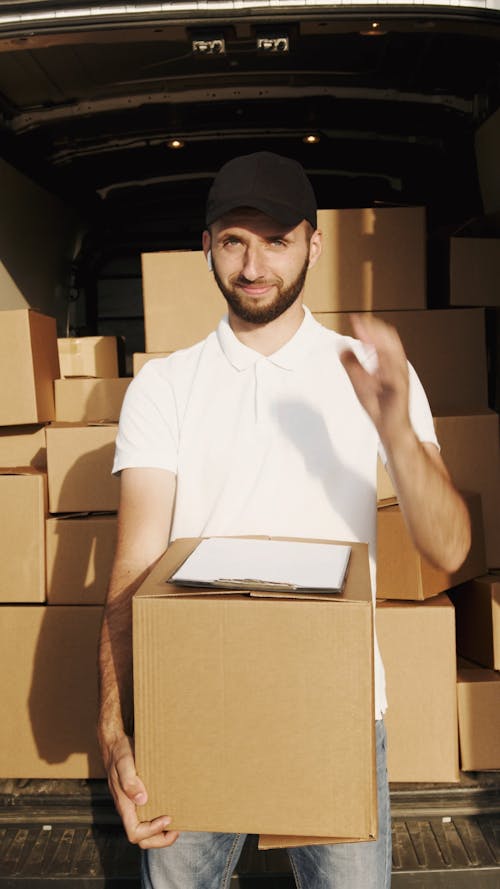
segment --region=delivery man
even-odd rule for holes
[[[307,272],[320,259],[322,240],[317,224],[315,195],[303,168],[296,161],[264,151],[229,160],[216,175],[208,196],[203,251],[227,304],[227,314],[205,340],[165,358],[150,359],[128,386],[121,414],[113,470],[121,479],[118,540],[102,628],[100,651],[100,703],[99,738],[111,792],[130,841],[141,846],[143,889],[217,889],[228,887],[246,836],[170,831],[170,812],[149,822],[139,822],[135,806],[145,803],[148,791],[134,767],[131,620],[131,596],[174,538],[234,535],[264,535],[368,542],[374,604],[375,600],[376,519],[376,463],[379,454],[390,472],[407,526],[416,547],[430,563],[451,573],[463,563],[470,546],[470,521],[464,501],[453,485],[441,457],[427,397],[394,329],[374,318],[358,315],[352,317],[353,337],[342,336],[319,325],[302,301]],[[300,847],[288,851],[297,886],[306,889],[387,889],[391,878],[391,831],[383,717],[386,707],[383,667],[375,638],[375,690],[379,832],[376,841]]]

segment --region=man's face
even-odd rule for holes
[[[266,324],[283,314],[298,298],[302,292],[311,257],[311,227],[305,220],[293,229],[285,228],[270,217],[258,211],[247,209],[232,212],[216,221],[211,228],[211,246],[214,276],[231,312],[244,321],[254,324]]]

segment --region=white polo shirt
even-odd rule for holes
[[[171,538],[215,535],[267,535],[368,542],[373,600],[375,605],[376,555],[376,493],[377,453],[385,458],[375,427],[358,401],[338,354],[350,347],[369,370],[375,366],[377,356],[358,341],[322,327],[306,307],[304,321],[291,340],[271,356],[264,356],[241,343],[232,332],[226,316],[206,339],[192,347],[146,363],[127,388],[119,423],[113,473],[132,467],[164,468],[177,474],[177,488]],[[437,444],[430,406],[414,369],[410,366],[410,416],[418,438]],[[384,670],[375,638],[375,706],[378,719],[386,709]]]

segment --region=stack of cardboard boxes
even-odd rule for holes
[[[450,305],[443,309],[426,308],[426,210],[417,207],[319,211],[319,225],[324,233],[324,255],[308,277],[305,302],[320,322],[340,332],[351,332],[349,311],[371,311],[394,324],[428,394],[443,455],[457,486],[466,495],[473,523],[473,547],[463,570],[453,577],[432,570],[417,556],[408,539],[388,475],[379,467],[379,558],[377,632],[386,668],[388,689],[389,775],[391,781],[457,781],[461,769],[500,768],[500,744],[488,734],[499,702],[500,637],[500,527],[496,515],[500,489],[498,414],[489,408],[484,305],[475,279],[470,299],[463,296],[464,274],[454,275],[455,264],[462,260],[459,245],[452,250]],[[114,337],[57,340],[55,320],[29,310],[2,312],[0,360],[0,473],[2,527],[0,568],[2,691],[8,716],[0,728],[0,777],[100,777],[103,773],[95,736],[97,697],[96,649],[103,603],[115,540],[119,482],[110,474],[120,406],[129,380],[119,376]],[[149,359],[193,344],[215,327],[226,309],[200,251],[148,253],[142,256],[146,353],[133,355],[134,374]],[[457,675],[457,651],[464,659]]]
[[[78,778],[104,775],[96,739],[97,690],[96,651],[104,597],[116,535],[117,481],[112,479],[110,470],[119,409],[128,380],[117,378],[116,338],[57,339],[55,319],[28,309],[1,312],[0,484],[1,492],[0,582],[1,688],[5,716],[0,729],[0,777]]]

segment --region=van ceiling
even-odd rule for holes
[[[167,237],[172,245],[198,240],[203,221],[203,205],[211,177],[227,158],[254,150],[269,149],[298,158],[309,172],[322,207],[369,206],[375,204],[426,204],[433,226],[453,227],[482,211],[474,157],[474,133],[500,104],[500,12],[462,7],[421,6],[409,7],[299,6],[277,2],[263,11],[249,5],[219,12],[215,2],[187,14],[177,2],[168,3],[169,14],[143,11],[139,20],[125,11],[140,8],[107,4],[107,17],[96,8],[77,11],[74,4],[33,2],[0,4],[0,156],[75,206],[104,231],[153,248]],[[168,148],[174,138],[185,143],[183,148]],[[314,144],[303,142],[308,135],[320,139]]]

